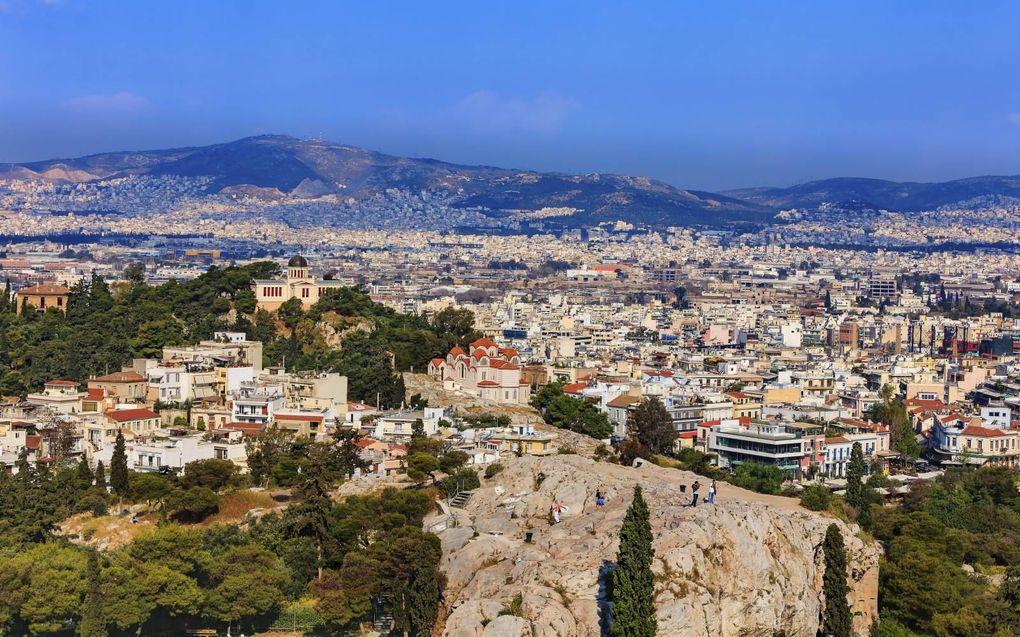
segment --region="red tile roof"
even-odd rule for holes
[[[487,387],[498,386],[498,383],[495,382],[490,380],[483,380],[477,383],[477,385],[481,387]]]
[[[80,385],[80,383],[75,381],[69,380],[61,380],[50,380],[45,383],[46,386],[55,386],[76,387]]]
[[[146,381],[145,377],[133,371],[120,371],[95,378],[94,381],[115,383],[120,382],[141,382]]]
[[[103,399],[106,397],[106,393],[104,389],[100,388],[88,388],[86,394],[85,399],[92,401],[98,401]]]
[[[158,414],[146,408],[133,409],[109,410],[104,413],[109,418],[117,422],[125,422],[155,418],[159,418]]]
[[[588,387],[588,383],[578,382],[580,383],[575,383],[564,385],[562,389],[564,393],[573,394],[579,394]]]
[[[607,407],[620,408],[625,408],[633,404],[639,403],[642,399],[639,397],[626,394],[621,394],[607,403]]]
[[[488,338],[483,337],[472,342],[470,344],[471,347],[496,347],[497,344],[495,342]]]
[[[497,359],[491,359],[489,365],[490,367],[498,369],[515,370],[520,369],[517,365],[504,361]]]
[[[299,414],[286,414],[276,413],[275,418],[276,420],[289,421],[320,422],[325,419],[323,415]]]
[[[263,425],[257,423],[231,422],[215,429],[216,431],[229,430],[240,431],[246,436],[253,436],[263,432]]]
[[[52,283],[45,283],[37,285],[23,288],[16,293],[20,295],[67,295],[71,291],[66,287]]]
[[[973,425],[969,425],[962,430],[961,434],[965,436],[972,436],[985,438],[996,437],[1000,437],[1006,435],[1002,430],[995,429]]]

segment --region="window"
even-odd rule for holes
[[[301,294],[302,298],[308,298],[310,295],[310,288],[306,287],[302,287]]]

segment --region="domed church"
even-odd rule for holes
[[[265,280],[255,280],[253,284],[253,290],[256,297],[258,308],[273,311],[277,309],[285,302],[292,298],[298,298],[305,309],[310,308],[327,289],[344,287],[342,282],[333,280],[320,280],[311,276],[307,260],[302,255],[295,255],[288,261],[285,279]]]

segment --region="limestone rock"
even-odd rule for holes
[[[616,556],[619,530],[635,484],[641,484],[649,504],[655,549],[656,603],[659,634],[672,636],[769,637],[781,629],[791,637],[815,637],[822,609],[822,541],[831,518],[802,509],[793,499],[759,495],[719,482],[718,504],[686,508],[678,485],[707,480],[685,472],[653,466],[634,468],[597,462],[574,454],[511,460],[503,472],[483,483],[467,506],[462,526],[441,532],[448,583],[445,633],[448,637],[522,637],[526,635],[598,636],[606,605],[603,578]],[[878,546],[858,539],[856,531],[840,523],[848,550],[852,609],[855,613],[855,634],[864,636],[877,613]],[[498,616],[499,610],[520,592],[524,617]],[[549,510],[555,500],[568,507],[560,525],[549,524]],[[596,488],[607,494],[607,506],[599,510],[593,502]],[[479,535],[466,540],[465,524]]]

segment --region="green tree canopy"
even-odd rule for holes
[[[610,596],[613,601],[611,635],[622,637],[655,637],[657,630],[654,601],[654,580],[651,566],[654,555],[648,509],[639,486],[635,486],[633,497],[620,530],[620,541],[617,561],[610,575]]]

